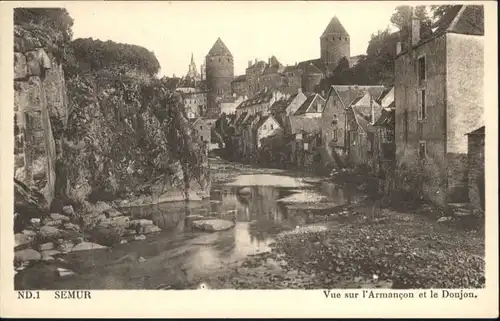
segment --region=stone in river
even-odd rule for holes
[[[64,229],[78,232],[80,231],[80,227],[77,225],[73,223],[65,223],[64,225]]]
[[[46,238],[50,238],[58,236],[60,234],[60,230],[55,227],[51,226],[43,226],[40,230],[39,232],[42,237]]]
[[[66,215],[71,217],[72,216],[75,214],[74,211],[73,207],[70,205],[66,206],[65,205],[62,209],[63,213]]]
[[[154,225],[144,225],[146,226],[141,226],[140,231],[141,234],[148,234],[158,232],[162,230],[158,227]]]
[[[48,243],[40,244],[39,246],[39,250],[42,251],[50,250],[54,249],[54,243],[50,242],[46,242]]]
[[[153,225],[153,221],[152,220],[142,219],[136,219],[138,220],[134,220],[130,221],[129,226],[131,227],[138,226]]]
[[[122,216],[123,214],[117,210],[113,208],[109,209],[105,211],[104,210],[104,214],[108,217],[112,218],[115,217]]]
[[[36,236],[36,232],[32,230],[24,230],[23,229],[22,234],[33,237]]]
[[[51,219],[55,221],[59,221],[68,222],[70,221],[70,218],[68,216],[62,215],[58,213],[51,213],[50,216]]]
[[[41,252],[42,258],[42,260],[54,260],[53,256],[56,255],[61,254],[61,252],[57,250],[46,250]]]
[[[108,247],[104,246],[95,243],[87,242],[83,242],[78,244],[73,247],[72,252],[77,251],[82,251],[98,249],[103,249]]]
[[[209,220],[201,220],[195,221],[191,224],[193,224],[193,228],[195,228],[202,231],[211,232],[226,230],[231,228],[234,227],[234,223],[232,221],[217,219],[211,219]]]
[[[190,221],[202,220],[206,218],[205,216],[199,215],[189,215],[185,217],[187,218],[186,219]]]
[[[42,258],[41,254],[37,251],[32,249],[23,249],[25,250],[16,251],[14,254],[15,261],[22,261],[20,262],[29,261],[37,261],[41,259]]]
[[[32,241],[32,237],[31,236],[20,233],[16,233],[18,234],[15,234],[15,248],[26,246]]]

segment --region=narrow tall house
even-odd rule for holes
[[[467,180],[467,138],[466,134],[484,125],[484,78],[484,15],[483,6],[469,5],[452,6],[435,26],[431,35],[425,38],[420,37],[419,20],[412,18],[407,50],[398,54],[395,60],[395,82],[396,160],[399,168],[403,167],[414,170],[423,177],[422,191],[427,199],[441,206],[446,206],[450,203],[463,203],[468,201]]]

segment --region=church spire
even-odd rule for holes
[[[193,53],[192,52],[191,59],[191,65],[194,65],[195,64],[194,61]]]

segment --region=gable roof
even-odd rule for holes
[[[241,124],[244,119],[245,119],[248,114],[247,112],[243,112],[234,122],[234,125],[237,126]]]
[[[229,50],[223,42],[220,37],[219,37],[214,44],[207,55],[208,56],[232,56],[231,52]]]
[[[315,59],[303,61],[298,63],[297,66],[298,69],[300,69],[305,72],[308,68],[312,68],[310,67],[311,63],[318,70],[323,73],[327,70],[327,67],[323,61],[319,58],[320,59]]]
[[[350,107],[353,102],[357,99],[357,103],[367,92],[373,97],[379,97],[384,90],[384,86],[368,86],[346,85],[332,85],[330,89],[327,100],[329,99],[331,92],[335,92],[343,104],[344,108]]]
[[[321,37],[323,37],[334,34],[335,35],[342,34],[340,35],[350,36],[342,25],[339,19],[335,16],[334,16],[329,23],[323,33]]]
[[[254,96],[240,103],[236,109],[240,109],[258,104],[269,102],[272,99],[274,90],[270,90],[266,91],[264,90],[258,93]]]
[[[442,18],[435,22],[434,27],[433,35],[439,35],[448,32],[473,35],[484,35],[484,7],[481,5],[454,5],[449,8],[442,17]]]
[[[363,104],[359,104],[351,106],[355,117],[355,119],[358,125],[365,133],[374,132],[375,130],[372,123],[374,119],[378,119],[381,116],[383,108],[378,104],[374,101],[372,101],[372,106]]]
[[[307,113],[308,110],[316,99],[321,99],[324,103],[325,101],[325,100],[321,95],[314,93],[306,93],[307,98],[302,104],[296,111],[294,115],[301,115]]]

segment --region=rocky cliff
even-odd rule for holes
[[[150,73],[115,64],[109,68],[105,65],[83,69],[74,48],[65,34],[52,27],[35,23],[31,20],[26,23],[17,23],[14,28],[14,108],[16,212],[22,216],[28,206],[34,206],[45,213],[61,211],[63,207],[72,204],[84,214],[93,210],[92,204],[100,200],[112,201],[119,199],[126,199],[136,205],[160,201],[203,197],[208,195],[209,183],[207,155],[204,148],[191,139],[192,131],[180,105],[180,98],[168,91],[160,80],[145,75]],[[144,48],[133,46],[132,54],[147,52]],[[93,40],[85,40],[85,46],[93,46]],[[99,42],[100,48],[110,44]]]

